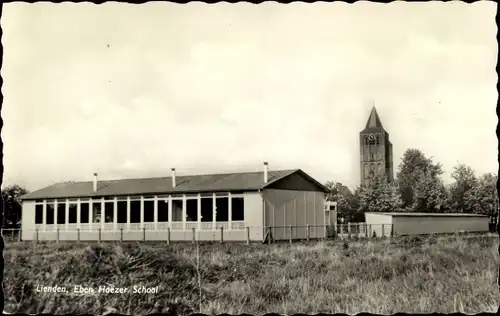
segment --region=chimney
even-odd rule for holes
[[[98,174],[96,173],[94,173],[93,176],[94,177],[93,182],[93,191],[96,192],[97,190],[98,178]]]
[[[171,169],[172,173],[172,187],[174,187],[175,189],[176,185],[176,179],[175,168],[173,168]]]
[[[264,162],[264,183],[267,183],[268,181],[268,162]]]

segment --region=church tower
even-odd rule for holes
[[[392,144],[389,139],[389,133],[385,131],[377,112],[375,106],[373,106],[365,128],[360,133],[360,168],[361,185],[365,185],[370,175],[376,173],[387,177],[388,181],[393,182],[393,161]]]

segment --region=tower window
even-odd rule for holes
[[[365,136],[365,145],[366,145],[370,144],[368,142],[368,138],[369,137]]]
[[[369,135],[368,140],[369,140],[369,144],[372,145],[376,144],[375,143],[375,135],[371,134],[373,135]]]
[[[380,140],[379,136],[376,136],[376,144],[379,145],[380,144]]]

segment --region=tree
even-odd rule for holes
[[[363,217],[357,214],[359,207],[359,199],[355,191],[354,195],[349,188],[341,183],[332,181],[326,181],[325,186],[331,190],[327,195],[327,200],[337,202],[338,218],[344,218],[347,222],[360,220],[358,219]]]
[[[475,186],[466,191],[463,197],[466,209],[473,213],[494,216],[496,215],[499,203],[499,198],[498,196],[496,182],[497,184],[497,175],[490,173],[485,174],[475,181]]]
[[[347,187],[343,185],[339,182],[327,181],[325,185],[330,191],[327,195],[327,200],[330,201],[336,201],[339,208],[340,208],[344,209],[348,207],[348,200],[352,195],[352,194],[348,187]]]
[[[396,186],[388,182],[384,176],[378,175],[373,175],[368,178],[367,185],[359,187],[359,197],[360,211],[365,212],[393,212],[400,211],[403,203],[399,192]]]
[[[397,182],[398,188],[402,201],[402,207],[408,210],[416,212],[434,211],[441,208],[440,198],[444,195],[444,187],[440,178],[443,173],[441,164],[432,162],[432,158],[427,158],[424,153],[417,149],[407,149],[404,154],[401,162],[399,166],[399,171],[397,175]],[[428,203],[427,200],[434,201]]]
[[[414,191],[413,204],[407,209],[413,212],[445,212],[447,208],[447,194],[446,189],[442,181],[438,178],[434,177],[428,172],[423,172],[420,176],[414,187]]]
[[[20,197],[28,193],[27,189],[19,185],[12,185],[1,190],[2,198],[4,215],[3,220],[3,226],[10,222],[10,223],[14,224],[20,221],[21,217],[22,209],[21,204]]]
[[[471,206],[467,197],[468,194],[472,194],[472,192],[468,193],[468,191],[474,189],[478,184],[478,182],[473,169],[465,164],[459,164],[455,166],[451,175],[455,181],[450,187],[449,203],[451,208],[456,212],[463,213],[467,213],[472,211]]]

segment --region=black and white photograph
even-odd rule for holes
[[[499,307],[498,162],[497,71],[498,48],[495,2],[394,2],[385,4],[363,1],[353,3],[333,2],[177,4],[172,2],[122,3],[4,3],[1,20],[3,53],[2,76],[3,207],[4,313],[42,314],[145,315],[155,313],[178,315],[336,313],[496,313]]]

